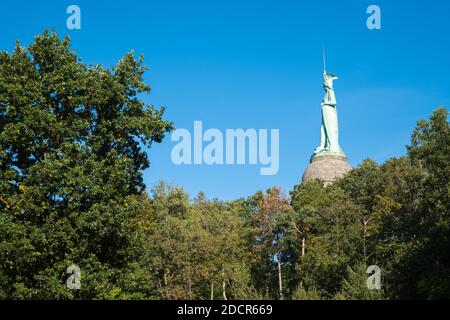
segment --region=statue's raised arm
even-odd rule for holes
[[[322,105],[336,106],[336,98],[333,85],[333,81],[338,79],[338,77],[333,74],[325,72],[324,70],[323,76],[324,82],[323,86],[325,93],[325,95],[322,102]]]

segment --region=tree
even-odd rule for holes
[[[347,268],[348,275],[347,276],[343,283],[341,291],[336,294],[335,299],[356,300],[380,300],[384,297],[381,290],[370,290],[367,286],[367,280],[366,265],[362,264],[355,267],[354,269],[350,267]]]
[[[296,213],[292,217],[308,227],[304,229],[308,235],[308,249],[304,256],[300,256],[297,264],[298,280],[294,297],[308,297],[309,293],[317,293],[324,298],[330,298],[339,291],[346,276],[347,266],[357,264],[361,259],[360,249],[361,245],[361,225],[362,211],[336,183],[325,187],[319,182],[313,181],[296,186],[291,194],[293,207]]]
[[[142,170],[150,165],[143,146],[150,147],[153,142],[161,142],[165,134],[172,129],[172,124],[162,119],[164,110],[145,105],[138,96],[151,90],[142,77],[145,70],[142,56],[136,61],[132,52],[126,54],[112,70],[83,64],[71,47],[69,37],[62,40],[53,32],[47,31],[35,38],[33,43],[26,49],[18,44],[13,53],[0,52],[0,260],[1,290],[7,298],[105,298],[125,296],[128,288],[133,297],[144,297],[147,286],[143,282],[147,280],[144,272],[135,264],[144,249],[136,237],[136,228],[128,222],[139,211],[133,197],[143,191]],[[80,266],[82,274],[80,291],[70,291],[65,287],[66,268],[73,263]]]
[[[416,188],[407,190],[406,200],[415,199],[412,201],[406,202],[399,220],[399,224],[403,241],[407,243],[407,247],[399,262],[392,280],[394,287],[394,296],[400,298],[411,298],[438,299],[447,298],[450,291],[450,281],[448,277],[450,273],[450,258],[447,251],[450,246],[450,157],[450,131],[448,119],[448,112],[444,107],[433,112],[429,121],[420,120],[412,135],[411,144],[408,148],[408,154],[413,165],[421,170],[421,175],[416,175],[415,184]],[[409,279],[405,278],[407,273]]]
[[[282,268],[283,258],[283,247],[282,242],[284,230],[279,222],[284,221],[281,217],[291,213],[292,209],[289,203],[289,198],[282,192],[281,188],[274,187],[266,191],[268,192],[264,195],[255,195],[259,198],[257,204],[255,212],[251,216],[251,224],[253,228],[254,242],[253,248],[255,255],[258,273],[262,274],[262,278],[269,279],[269,283],[266,282],[266,290],[270,292],[271,285],[270,280],[273,279],[273,268],[276,264],[276,272],[277,276],[275,281],[278,287],[277,294],[278,298],[282,300],[284,297]]]
[[[353,201],[361,207],[362,219],[361,217],[362,228],[363,250],[363,260],[365,264],[367,264],[368,256],[372,252],[368,252],[368,249],[373,249],[368,247],[368,237],[370,237],[370,229],[375,224],[375,219],[377,219],[376,210],[375,210],[378,198],[382,192],[383,186],[380,178],[381,174],[380,168],[374,161],[367,159],[361,163],[358,167],[353,169],[350,173],[337,182],[340,187],[346,192]]]
[[[188,195],[180,188],[162,182],[153,188],[152,195],[145,209],[154,213],[150,215],[141,215],[142,219],[147,216],[153,222],[141,223],[141,225],[150,227],[142,230],[146,233],[147,252],[144,262],[148,269],[152,270],[153,282],[157,284],[157,294],[161,299],[243,299],[257,298],[258,294],[250,283],[249,260],[249,252],[246,248],[245,242],[247,229],[238,206],[234,203],[229,203],[216,200],[207,200],[202,192],[194,202],[190,204]]]

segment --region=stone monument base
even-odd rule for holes
[[[302,180],[303,181],[321,180],[327,185],[334,181],[337,178],[341,177],[351,170],[352,168],[348,162],[348,158],[344,155],[336,154],[320,154],[312,157],[310,163],[310,164],[304,173]]]

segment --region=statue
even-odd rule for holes
[[[310,164],[304,172],[302,179],[303,182],[309,181],[320,180],[326,185],[332,184],[335,179],[343,176],[352,169],[345,154],[339,145],[338,126],[338,119],[336,107],[336,98],[333,86],[333,81],[338,79],[336,76],[326,71],[325,60],[325,52],[323,52],[323,58],[324,68],[323,75],[325,96],[322,101],[321,106],[322,121],[321,128],[321,137],[320,146],[316,148],[314,154],[310,160]]]
[[[321,104],[322,118],[321,133],[320,146],[315,149],[314,156],[325,154],[345,155],[339,144],[338,123],[335,92],[333,86],[333,81],[338,79],[338,77],[326,71],[325,57],[325,53],[323,53],[323,57],[324,69],[323,74],[324,84],[323,84],[325,95]]]

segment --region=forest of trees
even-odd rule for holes
[[[150,166],[147,149],[155,142],[159,144],[175,125],[164,119],[164,110],[145,105],[138,97],[151,90],[142,77],[145,70],[142,57],[136,60],[132,51],[110,70],[100,66],[84,65],[70,45],[69,39],[61,39],[53,32],[44,32],[27,49],[18,44],[12,53],[0,52],[0,299],[338,299],[450,299],[450,133],[447,110],[443,107],[434,111],[429,119],[418,122],[404,157],[388,159],[383,165],[367,159],[344,177],[327,186],[318,181],[299,184],[290,191],[275,187],[235,201],[208,200],[204,194],[188,195],[182,188],[162,182],[148,188],[143,184],[142,171]],[[368,265],[378,265],[382,272],[382,290],[369,290],[366,285]],[[81,289],[69,290],[66,285],[67,269],[73,263],[81,268]]]

